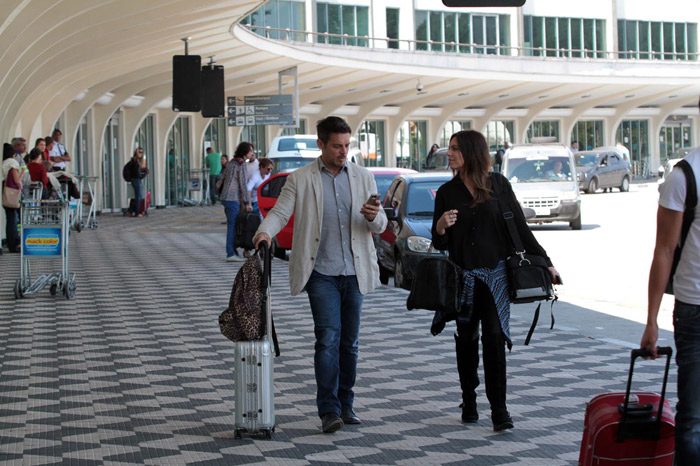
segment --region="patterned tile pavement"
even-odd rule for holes
[[[278,427],[272,439],[233,438],[234,396],[232,344],[219,333],[217,317],[226,305],[238,264],[224,262],[224,219],[220,206],[154,210],[148,218],[135,219],[114,215],[101,215],[99,229],[70,234],[71,270],[77,273],[77,288],[74,300],[49,295],[48,289],[16,301],[11,288],[19,274],[19,256],[7,254],[0,256],[0,465],[182,465],[270,464],[285,465],[336,464],[390,465],[573,465],[577,461],[586,401],[599,392],[624,390],[630,349],[561,329],[538,328],[530,347],[522,346],[534,305],[514,306],[512,324],[515,346],[509,356],[509,407],[517,428],[507,433],[493,433],[483,386],[479,386],[480,422],[466,426],[459,421],[459,392],[450,326],[438,337],[429,335],[430,313],[404,310],[407,292],[383,286],[365,298],[355,410],[364,419],[360,426],[348,426],[333,435],[322,434],[315,407],[312,325],[306,296],[289,297],[287,263],[276,259],[273,264],[273,306],[283,355],[276,360],[276,408]],[[662,364],[649,362],[640,366],[635,388],[659,390]],[[32,263],[35,270],[54,271],[59,265],[52,259]],[[675,403],[675,371],[669,383],[670,399]]]

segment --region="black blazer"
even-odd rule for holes
[[[499,198],[502,197],[513,212],[516,226],[522,242],[528,253],[539,255],[545,258],[549,266],[553,265],[545,251],[535,238],[526,222],[525,217],[509,182],[504,176],[498,173],[490,173],[491,189],[490,200],[471,208],[473,197],[461,179],[457,176],[439,188],[436,195],[432,232],[433,246],[439,250],[448,250],[453,261],[463,268],[468,270],[485,267],[494,269],[500,260],[504,260],[513,253],[514,249],[499,204]],[[439,236],[436,231],[437,222],[444,212],[453,209],[458,210],[456,224],[447,229],[445,235]]]

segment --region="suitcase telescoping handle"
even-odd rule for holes
[[[640,357],[644,358],[653,356],[650,350],[643,349],[636,349],[631,351],[631,358],[630,367],[623,409],[618,432],[618,442],[622,442],[626,438],[625,427],[628,420],[630,408],[629,403],[635,360]],[[667,359],[665,367],[663,382],[656,419],[656,425],[654,431],[654,435],[658,436],[660,432],[667,384],[670,366],[671,358],[673,351],[671,347],[659,347],[656,354],[665,355]]]
[[[263,262],[263,279],[262,288],[264,294],[271,283],[271,258],[270,249],[266,241],[260,241],[258,245],[258,251],[261,253]]]

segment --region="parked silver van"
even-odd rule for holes
[[[502,173],[508,178],[522,207],[533,208],[536,216],[527,220],[531,223],[567,222],[574,231],[582,228],[578,175],[573,154],[567,146],[559,144],[524,144],[514,146],[507,150],[504,156]]]

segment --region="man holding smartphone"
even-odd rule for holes
[[[371,234],[383,232],[387,224],[387,218],[379,204],[376,184],[370,171],[346,160],[350,145],[351,127],[341,118],[331,116],[317,122],[318,145],[322,154],[316,161],[291,173],[275,205],[258,229],[254,240],[256,248],[261,241],[271,244],[271,239],[285,226],[291,216],[295,213],[293,241],[289,264],[290,288],[292,296],[307,291],[314,321],[315,345],[314,367],[317,385],[317,406],[324,433],[333,433],[347,424],[360,424],[360,418],[355,415],[353,405],[359,342],[360,317],[364,295],[379,285],[379,274],[376,252]]]

